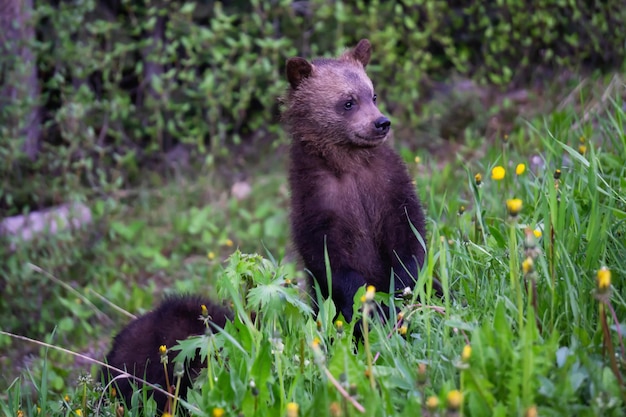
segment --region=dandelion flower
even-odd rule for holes
[[[470,356],[471,358],[472,349],[470,345],[468,344],[466,344],[463,348],[461,356],[462,361],[466,363],[469,362]]]
[[[482,183],[482,175],[480,173],[476,173],[474,177],[476,186],[480,186]]]
[[[506,205],[508,212],[512,217],[516,217],[518,215],[522,208],[523,204],[522,200],[518,198],[513,198],[515,199],[509,199],[506,201]]]
[[[210,260],[213,260],[215,257],[215,253],[211,251],[210,250],[207,254],[207,258]]]
[[[537,417],[538,415],[537,407],[533,405],[527,409],[524,415],[524,417]]]
[[[299,406],[298,404],[294,402],[291,402],[287,404],[287,417],[297,417],[298,415],[299,410]]]
[[[522,262],[522,266],[523,274],[526,275],[534,271],[534,262],[532,258],[528,257]]]
[[[579,144],[578,150],[581,155],[583,155],[585,154],[587,149],[586,145],[582,144],[580,146]]]
[[[376,290],[374,286],[373,285],[369,285],[366,289],[365,300],[368,301],[373,301],[375,294]]]
[[[421,159],[420,156],[415,156],[414,160],[416,164],[420,164],[421,163]]]
[[[225,410],[222,408],[213,408],[212,415],[212,417],[223,417],[225,414]]]
[[[533,233],[536,239],[538,239],[542,237],[542,231],[539,229],[537,228],[533,230]]]
[[[228,247],[232,247],[234,244],[232,240],[231,239],[227,239],[224,244]]]
[[[447,406],[448,410],[458,410],[460,407],[462,403],[463,399],[463,394],[458,390],[451,390],[447,395]]]
[[[611,283],[611,271],[605,266],[603,266],[597,273],[597,285],[599,290],[601,291],[605,291],[610,287]]]
[[[426,407],[431,411],[435,411],[439,406],[439,401],[438,397],[434,396],[429,396],[426,402]]]
[[[165,355],[167,353],[167,349],[166,345],[160,345],[159,350],[159,354],[161,355]]]
[[[497,166],[492,169],[492,171],[491,176],[493,180],[499,181],[505,178],[506,172],[503,166]]]
[[[403,336],[407,334],[408,330],[408,329],[407,325],[402,325],[398,330],[399,334]]]
[[[516,171],[516,175],[520,176],[521,175],[525,172],[526,168],[525,164],[521,163],[517,165],[516,168],[515,173]]]
[[[208,317],[208,310],[206,305],[204,304],[202,304],[201,307],[201,313],[203,317]]]

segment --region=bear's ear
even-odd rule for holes
[[[303,58],[299,57],[295,57],[293,58],[289,58],[286,63],[286,71],[287,79],[294,90],[300,83],[301,83],[303,79],[308,78],[311,74],[313,70],[313,65]]]
[[[349,53],[354,59],[362,63],[363,67],[366,67],[370,60],[371,56],[371,44],[368,39],[361,39],[358,43]]]

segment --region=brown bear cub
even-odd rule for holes
[[[331,296],[338,309],[349,322],[353,317],[353,298],[358,288],[366,284],[375,286],[377,290],[387,292],[392,287],[396,291],[413,288],[425,256],[425,221],[423,211],[405,165],[399,156],[386,141],[389,136],[391,121],[378,110],[373,84],[364,71],[371,58],[371,43],[364,38],[353,48],[336,59],[315,59],[311,62],[299,57],[287,59],[286,74],[290,86],[286,95],[283,121],[292,139],[289,181],[291,190],[291,224],[294,243],[306,267],[314,277],[324,297]],[[331,277],[326,274],[325,250],[329,258]]]
[[[174,364],[173,360],[178,352],[169,350],[180,341],[194,335],[201,335],[213,330],[210,325],[208,331],[203,319],[202,305],[206,306],[209,320],[222,329],[228,320],[232,319],[233,313],[225,307],[217,305],[212,301],[195,296],[180,295],[167,298],[154,310],[145,314],[130,322],[114,339],[112,347],[106,358],[107,364],[120,369],[160,387],[167,391],[166,377],[159,350],[163,344],[168,348],[168,382],[174,387],[176,382],[173,375]],[[198,357],[185,365],[185,373],[180,383],[179,395],[184,398],[195,377],[204,366]],[[138,381],[121,377],[115,381],[114,385],[128,408],[131,404],[131,397],[133,393],[133,385],[139,386]],[[168,398],[163,392],[153,391],[153,397],[160,412],[165,412]],[[105,384],[120,374],[104,367],[101,372]]]

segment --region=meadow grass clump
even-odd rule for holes
[[[192,338],[164,348],[181,351],[175,361],[200,353],[207,365],[185,399],[173,395],[173,415],[190,414],[205,416],[498,416],[625,415],[626,403],[624,328],[626,324],[626,305],[624,288],[626,245],[626,156],[625,113],[620,102],[613,103],[594,123],[577,120],[575,111],[559,112],[528,123],[474,161],[452,161],[443,169],[423,163],[427,158],[410,158],[423,169],[433,169],[434,175],[413,174],[429,215],[428,255],[415,288],[394,299],[385,288],[361,288],[355,296],[355,320],[346,323],[330,300],[321,299],[316,291],[304,292],[292,263],[276,261],[271,255],[246,254],[236,249],[222,265],[215,266],[215,254],[195,261],[213,264],[217,298],[229,300],[236,317],[221,331]],[[120,415],[120,401],[105,395],[98,381],[83,379],[60,394],[49,389],[47,351],[61,346],[46,346],[41,367],[16,380],[0,398],[0,410],[6,415]],[[154,408],[136,406],[140,399],[149,404],[150,390],[144,386],[124,411],[129,417],[149,414]],[[441,281],[444,298],[432,297],[432,280]],[[362,323],[362,337],[354,344],[356,323]],[[24,393],[25,381],[36,387],[34,396]],[[319,312],[314,315],[309,302],[318,302]]]

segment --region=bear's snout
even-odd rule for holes
[[[391,123],[391,121],[386,117],[382,116],[375,120],[374,123],[375,128],[378,133],[385,134],[389,131]]]

